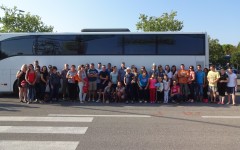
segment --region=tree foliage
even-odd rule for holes
[[[137,22],[136,26],[137,30],[141,30],[146,32],[151,31],[180,31],[183,27],[183,21],[180,21],[174,18],[177,16],[177,12],[175,11],[174,11],[169,14],[167,13],[163,13],[160,17],[150,16],[150,17],[144,14],[140,14],[139,18],[139,22]]]
[[[209,47],[209,59],[210,63],[214,64],[218,64],[223,65],[227,62],[226,61],[224,58],[225,54],[224,55],[224,51],[218,39],[211,39],[211,37],[208,37]]]
[[[18,10],[16,6],[13,8],[9,8],[1,5],[0,10],[3,10],[4,14],[4,16],[0,16],[0,32],[52,32],[54,27],[45,25],[41,20],[41,17],[37,15],[32,15],[28,12],[29,13],[23,13],[23,11],[19,10]]]

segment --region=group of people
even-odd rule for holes
[[[109,102],[142,103],[167,103],[171,102],[175,103],[200,101],[201,102],[210,102],[215,103],[224,104],[226,92],[228,95],[228,100],[227,104],[230,104],[232,99],[232,104],[236,106],[235,98],[235,94],[237,83],[237,76],[233,73],[232,68],[228,68],[227,70],[221,69],[220,72],[216,71],[215,66],[211,64],[210,69],[206,68],[202,69],[201,65],[197,65],[197,70],[194,70],[194,66],[189,66],[189,69],[185,69],[185,65],[181,63],[179,71],[175,65],[171,66],[167,65],[165,66],[153,64],[151,70],[147,71],[144,65],[139,71],[133,64],[131,67],[125,67],[125,62],[121,62],[121,66],[118,70],[116,66],[112,67],[111,63],[104,65],[98,63],[96,68],[94,63],[76,66],[72,65],[64,64],[64,68],[59,72],[56,66],[49,65],[40,67],[38,61],[35,61],[34,64],[22,65],[21,70],[17,72],[20,102],[32,103],[33,102],[48,102],[58,101],[60,94],[62,95],[61,99],[74,101],[79,100],[81,104],[89,101],[96,102],[111,103]],[[61,93],[59,93],[59,89],[61,89]]]

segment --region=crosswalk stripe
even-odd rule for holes
[[[88,128],[89,127],[52,127],[46,126],[48,127],[36,126],[0,126],[0,133],[41,133],[58,134],[85,134]]]
[[[206,118],[217,119],[240,119],[240,116],[202,116],[202,118]]]
[[[134,118],[148,118],[152,116],[149,115],[86,115],[88,114],[84,115],[70,114],[50,114],[47,116],[56,117],[119,117]]]
[[[37,121],[44,122],[91,122],[93,121],[93,117],[37,117],[23,116],[25,117],[19,116],[0,116],[0,121],[34,121],[39,122]]]
[[[79,143],[80,142],[74,141],[11,141],[5,140],[7,141],[0,141],[0,149],[3,150],[75,150],[77,147]]]

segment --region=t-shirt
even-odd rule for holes
[[[110,74],[111,80],[113,84],[117,84],[118,78],[118,73],[116,72],[117,73],[111,72]]]
[[[67,75],[68,70],[63,69],[61,72],[61,77],[63,81],[67,81],[66,75]]]
[[[169,84],[170,86],[170,81],[169,80],[167,81],[168,80],[163,80],[163,84],[164,90],[167,90],[165,91],[169,90],[170,90]]]
[[[158,77],[164,78],[163,77],[165,73],[165,71],[163,69],[162,71],[158,70]]]
[[[218,86],[221,87],[226,87],[227,83],[225,82],[221,82],[219,81],[226,80],[227,80],[228,76],[225,72],[222,76],[222,74],[220,74],[220,77],[218,81]]]
[[[173,79],[172,78],[173,75],[171,71],[167,72],[168,71],[165,71],[165,75],[166,73],[169,79]]]
[[[47,81],[48,77],[49,77],[49,73],[47,72],[41,72],[40,74],[42,75],[44,80]],[[42,84],[46,84],[44,81],[40,80],[41,85]]]
[[[162,92],[163,90],[163,83],[161,82],[159,82],[154,85],[157,87],[157,91],[158,91]]]
[[[155,78],[153,79],[150,78],[149,81],[149,88],[151,89],[155,89],[156,88],[155,85],[157,81]]]
[[[150,78],[151,77],[153,73],[154,74],[156,78],[158,75],[158,70],[150,70],[149,73]]]
[[[99,78],[101,75],[101,77],[105,78],[110,75],[108,73],[107,71],[102,71],[99,73]],[[100,83],[103,83],[105,80],[106,79],[100,79]]]
[[[189,72],[186,70],[179,70],[178,73],[178,80],[179,78],[178,82],[180,83],[185,84],[188,82]]]
[[[77,74],[77,71],[74,71],[74,72],[70,70],[69,70],[67,74],[67,76],[73,77],[73,78],[69,78],[68,81],[68,83],[75,83],[75,78],[74,78]]]
[[[98,74],[98,71],[95,69],[89,69],[88,71],[88,75],[90,75],[90,77],[88,77],[89,81],[92,82],[96,81],[97,79],[97,77],[91,77],[92,74],[93,75]]]
[[[236,85],[236,83],[237,75],[234,73],[230,74],[228,74],[228,81],[227,86],[230,87],[235,87]]]
[[[207,77],[209,81],[209,87],[210,86],[217,86],[217,82],[213,83],[210,83],[211,82],[215,80],[220,78],[219,72],[215,71],[209,71]]]
[[[134,75],[131,73],[129,73],[125,75],[125,79],[126,85],[130,85],[132,80],[133,80]]]
[[[172,94],[178,93],[178,92],[180,88],[177,84],[176,86],[172,86],[171,90]]]
[[[126,73],[125,70],[127,68],[120,68],[118,72],[118,73],[120,77],[120,81],[124,81],[124,77]]]
[[[139,76],[139,82],[141,87],[147,86],[148,80],[149,79],[147,74],[144,78],[141,73]]]
[[[196,82],[199,84],[203,84],[204,83],[205,73],[206,72],[201,71],[197,71],[196,74]]]

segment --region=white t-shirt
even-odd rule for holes
[[[227,87],[235,87],[236,85],[236,79],[237,77],[235,73],[231,73],[233,74],[228,74],[228,80]]]

